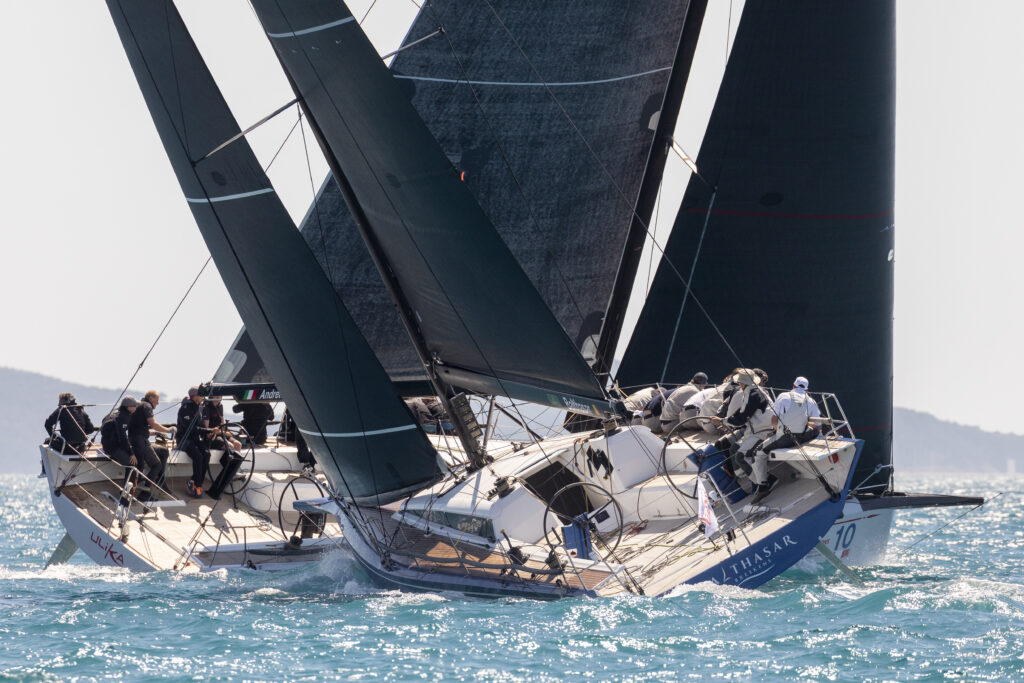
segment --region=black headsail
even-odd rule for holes
[[[674,120],[680,91],[664,102],[670,73],[684,83],[689,59],[673,61],[684,22],[703,14],[704,0],[575,0],[553,3],[523,2],[519,0],[434,0],[419,14],[391,68],[415,108],[571,340],[589,353],[601,324],[656,126]],[[337,186],[329,179],[303,224],[303,231],[322,264],[330,271],[350,311],[394,381],[423,377],[423,368],[410,347]],[[251,379],[228,372],[241,370],[242,355],[235,353],[236,361],[225,368],[223,379]],[[248,372],[259,372],[257,363]]]
[[[812,386],[837,393],[858,435],[866,440],[855,483],[883,466],[873,481],[884,485],[891,456],[891,422],[895,77],[894,4],[889,0],[834,4],[815,0],[764,1],[746,3],[723,81],[698,158],[700,177],[692,177],[665,253],[671,264],[662,262],[617,376],[623,384],[686,381],[696,369],[723,374],[739,362],[765,368],[775,385],[787,386],[796,373],[810,378]],[[693,268],[692,292],[717,325],[715,330],[683,285]]]
[[[297,422],[326,473],[341,495],[374,502],[386,502],[425,485],[440,475],[435,452],[416,425],[288,215],[244,138],[205,158],[207,154],[240,131],[171,0],[108,0],[108,7],[178,180],[232,299]]]
[[[265,0],[252,3],[312,123],[343,194],[421,357],[446,383],[476,391],[506,395],[595,415],[607,407],[600,384],[547,307],[393,77],[342,3],[322,1],[297,4]]]

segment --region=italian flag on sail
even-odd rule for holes
[[[256,390],[252,389],[243,392],[241,399],[245,401],[250,400],[254,400],[256,397]]]

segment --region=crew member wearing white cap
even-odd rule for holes
[[[794,380],[793,389],[778,396],[774,404],[771,416],[771,425],[776,428],[775,434],[770,438],[755,452],[752,478],[759,482],[768,480],[767,463],[771,451],[780,448],[788,448],[811,441],[821,433],[813,419],[820,417],[820,411],[816,402],[807,393],[809,383],[805,377],[799,376]],[[772,487],[768,486],[764,494],[756,496],[753,502],[759,502]]]
[[[778,448],[785,448],[809,442],[821,433],[813,419],[821,416],[818,405],[807,393],[809,383],[806,377],[800,376],[794,380],[793,389],[778,396],[774,404],[771,419],[772,426],[777,429],[773,438],[764,444],[761,450],[766,453]]]

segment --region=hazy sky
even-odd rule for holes
[[[4,75],[2,186],[2,266],[0,273],[0,365],[35,371],[81,383],[117,387],[128,381],[208,255],[160,144],[103,2],[61,0],[49,3],[5,3],[0,13],[10,30],[0,44]],[[1024,237],[1014,202],[1024,189],[1024,77],[1019,37],[1024,5],[1018,1],[898,0],[898,41],[895,403],[991,430],[1024,433],[1017,388],[1018,354],[1023,347]],[[242,126],[249,125],[293,97],[244,0],[179,0],[178,5]],[[132,385],[179,394],[188,386],[209,379],[241,324],[211,263]],[[327,169],[313,149],[313,183],[297,133],[272,166],[270,176],[296,221],[300,219]],[[410,0],[378,0],[365,27],[382,53],[397,46],[415,9]],[[710,0],[709,25],[699,48],[697,68],[720,74],[725,55],[729,0]],[[678,136],[695,156],[711,101],[710,88],[688,93]],[[264,164],[271,159],[296,117],[291,111],[249,138]],[[686,179],[677,163],[666,180],[680,193]],[[351,3],[357,15],[369,2]]]

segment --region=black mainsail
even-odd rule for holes
[[[294,5],[267,0],[253,3],[319,139],[356,222],[421,357],[449,384],[480,392],[504,395],[597,415],[605,408],[603,389],[502,240],[448,158],[411,105],[405,91],[383,63],[343,3],[322,1]]]
[[[894,2],[825,3],[816,0],[747,2],[698,160],[701,177],[692,177],[649,295],[617,376],[622,384],[686,381],[696,369],[719,371],[742,363],[763,367],[777,386],[787,386],[794,373],[838,395],[859,438],[866,440],[855,483],[875,474],[869,484],[885,485],[891,458],[895,75]],[[683,284],[693,267],[692,297]],[[694,297],[714,320],[714,328]]]
[[[631,216],[657,127],[673,126],[682,89],[665,99],[670,76],[685,84],[691,51],[676,57],[684,21],[699,26],[705,1],[600,0],[545,3],[502,0],[433,0],[418,16],[391,67],[400,85],[546,303],[577,348],[590,348],[601,326]],[[303,224],[302,231],[393,380],[423,379],[423,368],[410,345],[337,186],[328,178]],[[249,381],[262,370],[258,361],[241,368],[251,358],[241,337],[218,379]],[[658,172],[651,170],[648,184],[656,190]],[[665,145],[657,148],[663,162]]]
[[[291,220],[244,138],[207,157],[208,153],[241,132],[171,0],[108,0],[107,4],[155,124],[191,210],[229,292],[259,352],[330,481],[342,496],[379,503],[394,500],[440,477],[435,452],[392,387],[388,377],[363,338]]]

